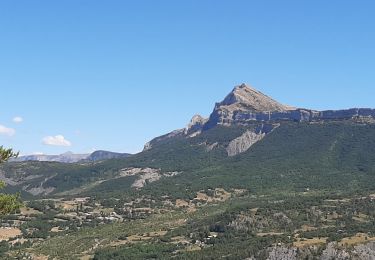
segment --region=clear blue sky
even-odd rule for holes
[[[122,152],[139,152],[146,141],[172,130],[184,127],[196,112],[208,117],[216,102],[221,100],[237,84],[246,82],[283,103],[295,106],[319,109],[330,109],[356,107],[375,107],[375,1],[318,0],[310,1],[267,0],[250,1],[233,0],[145,1],[118,1],[72,0],[56,1],[2,0],[0,4],[0,88],[1,92],[0,131],[0,144],[20,150],[24,154],[39,152],[54,154],[70,150],[74,152],[87,152],[93,149],[104,149]],[[23,122],[12,122],[15,116],[23,117]],[[57,146],[44,144],[53,142],[71,146]],[[56,139],[56,135],[63,135],[65,140]]]

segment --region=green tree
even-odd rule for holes
[[[18,194],[12,194],[0,193],[0,216],[8,214],[18,209],[22,204],[20,200],[20,195]],[[0,163],[6,162],[8,160],[13,157],[17,157],[19,153],[14,153],[12,149],[6,149],[2,147],[4,146],[0,146]],[[0,189],[2,189],[5,187],[5,183],[2,181],[0,181]]]
[[[6,162],[8,160],[13,157],[17,157],[18,155],[18,153],[14,153],[12,149],[6,149],[2,147],[4,146],[0,146],[0,163]]]

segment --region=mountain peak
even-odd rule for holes
[[[223,107],[223,106],[237,110],[238,109],[244,108],[252,110],[256,112],[283,111],[290,110],[290,107],[279,103],[271,98],[252,87],[244,83],[237,86],[227,95],[223,101],[218,104],[218,107]]]
[[[234,87],[233,91],[237,90],[246,89],[251,89],[255,90],[253,87],[245,83],[243,83]]]

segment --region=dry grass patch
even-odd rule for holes
[[[18,238],[14,240],[9,242],[10,244],[15,245],[17,243],[23,244],[24,243],[28,241],[27,239],[22,238]]]
[[[112,241],[109,245],[112,247],[114,247],[127,244],[140,242],[149,240],[155,237],[165,236],[164,235],[168,232],[166,231],[156,231],[154,232],[147,233],[140,235],[131,235],[126,238],[126,240],[122,240]]]
[[[29,216],[35,214],[42,214],[42,212],[38,210],[31,208],[25,207],[21,207],[23,208],[20,208],[21,215]]]
[[[187,210],[188,213],[193,213],[197,211],[198,210],[194,207],[196,206],[191,205],[193,206],[188,207]]]
[[[375,237],[371,237],[366,234],[362,233],[357,233],[356,235],[351,237],[343,238],[339,243],[340,246],[349,246],[354,245],[361,244],[372,241],[375,241]]]
[[[51,229],[52,230],[50,231],[55,233],[63,231],[62,229],[61,231],[59,227],[54,227]]]
[[[177,206],[175,207],[189,207],[189,203],[187,201],[180,199],[176,199],[175,205]]]
[[[300,230],[297,231],[302,231],[304,232],[317,230],[317,228],[312,226],[306,225],[302,225]]]
[[[226,201],[227,200],[231,197],[231,193],[226,191],[225,189],[221,188],[216,188],[215,191],[215,198],[217,198],[222,201]]]
[[[320,238],[304,239],[297,239],[297,241],[293,243],[293,246],[300,248],[315,245],[321,244],[325,244],[327,240],[327,239],[325,236],[324,238]]]
[[[177,237],[172,237],[171,240],[172,242],[170,243],[175,244],[190,244],[190,242],[185,238],[187,237],[181,236],[175,236]]]
[[[195,199],[200,201],[211,202],[213,201],[213,198],[202,192],[197,192],[196,198]]]
[[[132,242],[146,241],[151,239],[153,238],[149,236],[139,235],[132,235],[127,237],[127,241]]]
[[[60,202],[56,202],[56,207],[60,207],[64,210],[74,210],[76,209],[78,204],[74,201],[60,201],[62,202],[58,201]]]
[[[327,215],[328,216],[322,216],[321,219],[322,221],[333,222],[337,220],[338,218],[342,218],[342,215],[339,214],[335,211],[333,212],[332,213]]]
[[[30,255],[32,255],[32,259],[35,260],[48,260],[49,258],[50,257],[41,254],[37,255],[33,254]]]
[[[115,247],[128,244],[131,243],[130,241],[126,240],[120,240],[116,241],[112,241],[109,245],[109,246],[114,247]]]
[[[21,230],[17,228],[0,228],[0,241],[6,241],[10,239],[10,238],[14,238],[21,235]]]

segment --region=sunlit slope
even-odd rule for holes
[[[335,122],[301,123],[283,122],[276,128],[244,153],[231,157],[227,156],[226,147],[230,141],[244,133],[247,129],[257,127],[258,124],[244,127],[236,126],[227,127],[218,126],[191,138],[177,136],[159,143],[151,149],[128,158],[109,160],[98,163],[70,164],[34,162],[13,163],[2,166],[3,175],[17,182],[13,188],[22,188],[28,191],[49,191],[38,195],[49,196],[74,189],[76,193],[94,194],[98,192],[103,196],[125,194],[129,191],[134,194],[134,190],[131,186],[135,176],[123,177],[119,176],[121,170],[128,168],[147,168],[158,169],[162,172],[179,172],[176,176],[164,178],[146,185],[136,193],[160,195],[167,194],[178,197],[193,196],[198,190],[221,187],[228,189],[241,188],[256,193],[278,192],[329,191],[359,191],[373,188],[375,179],[375,126],[370,124],[361,124],[350,121]]]
[[[315,124],[303,123],[285,123],[268,135],[261,141],[257,143],[246,152],[231,158],[226,158],[209,167],[203,168],[149,185],[146,189],[150,192],[154,192],[160,189],[160,192],[171,193],[176,192],[180,194],[183,186],[187,194],[197,190],[217,187],[232,188],[244,188],[257,193],[293,191],[299,192],[304,191],[341,191],[345,192],[371,189],[375,187],[375,126],[358,124],[350,122],[332,122]]]

